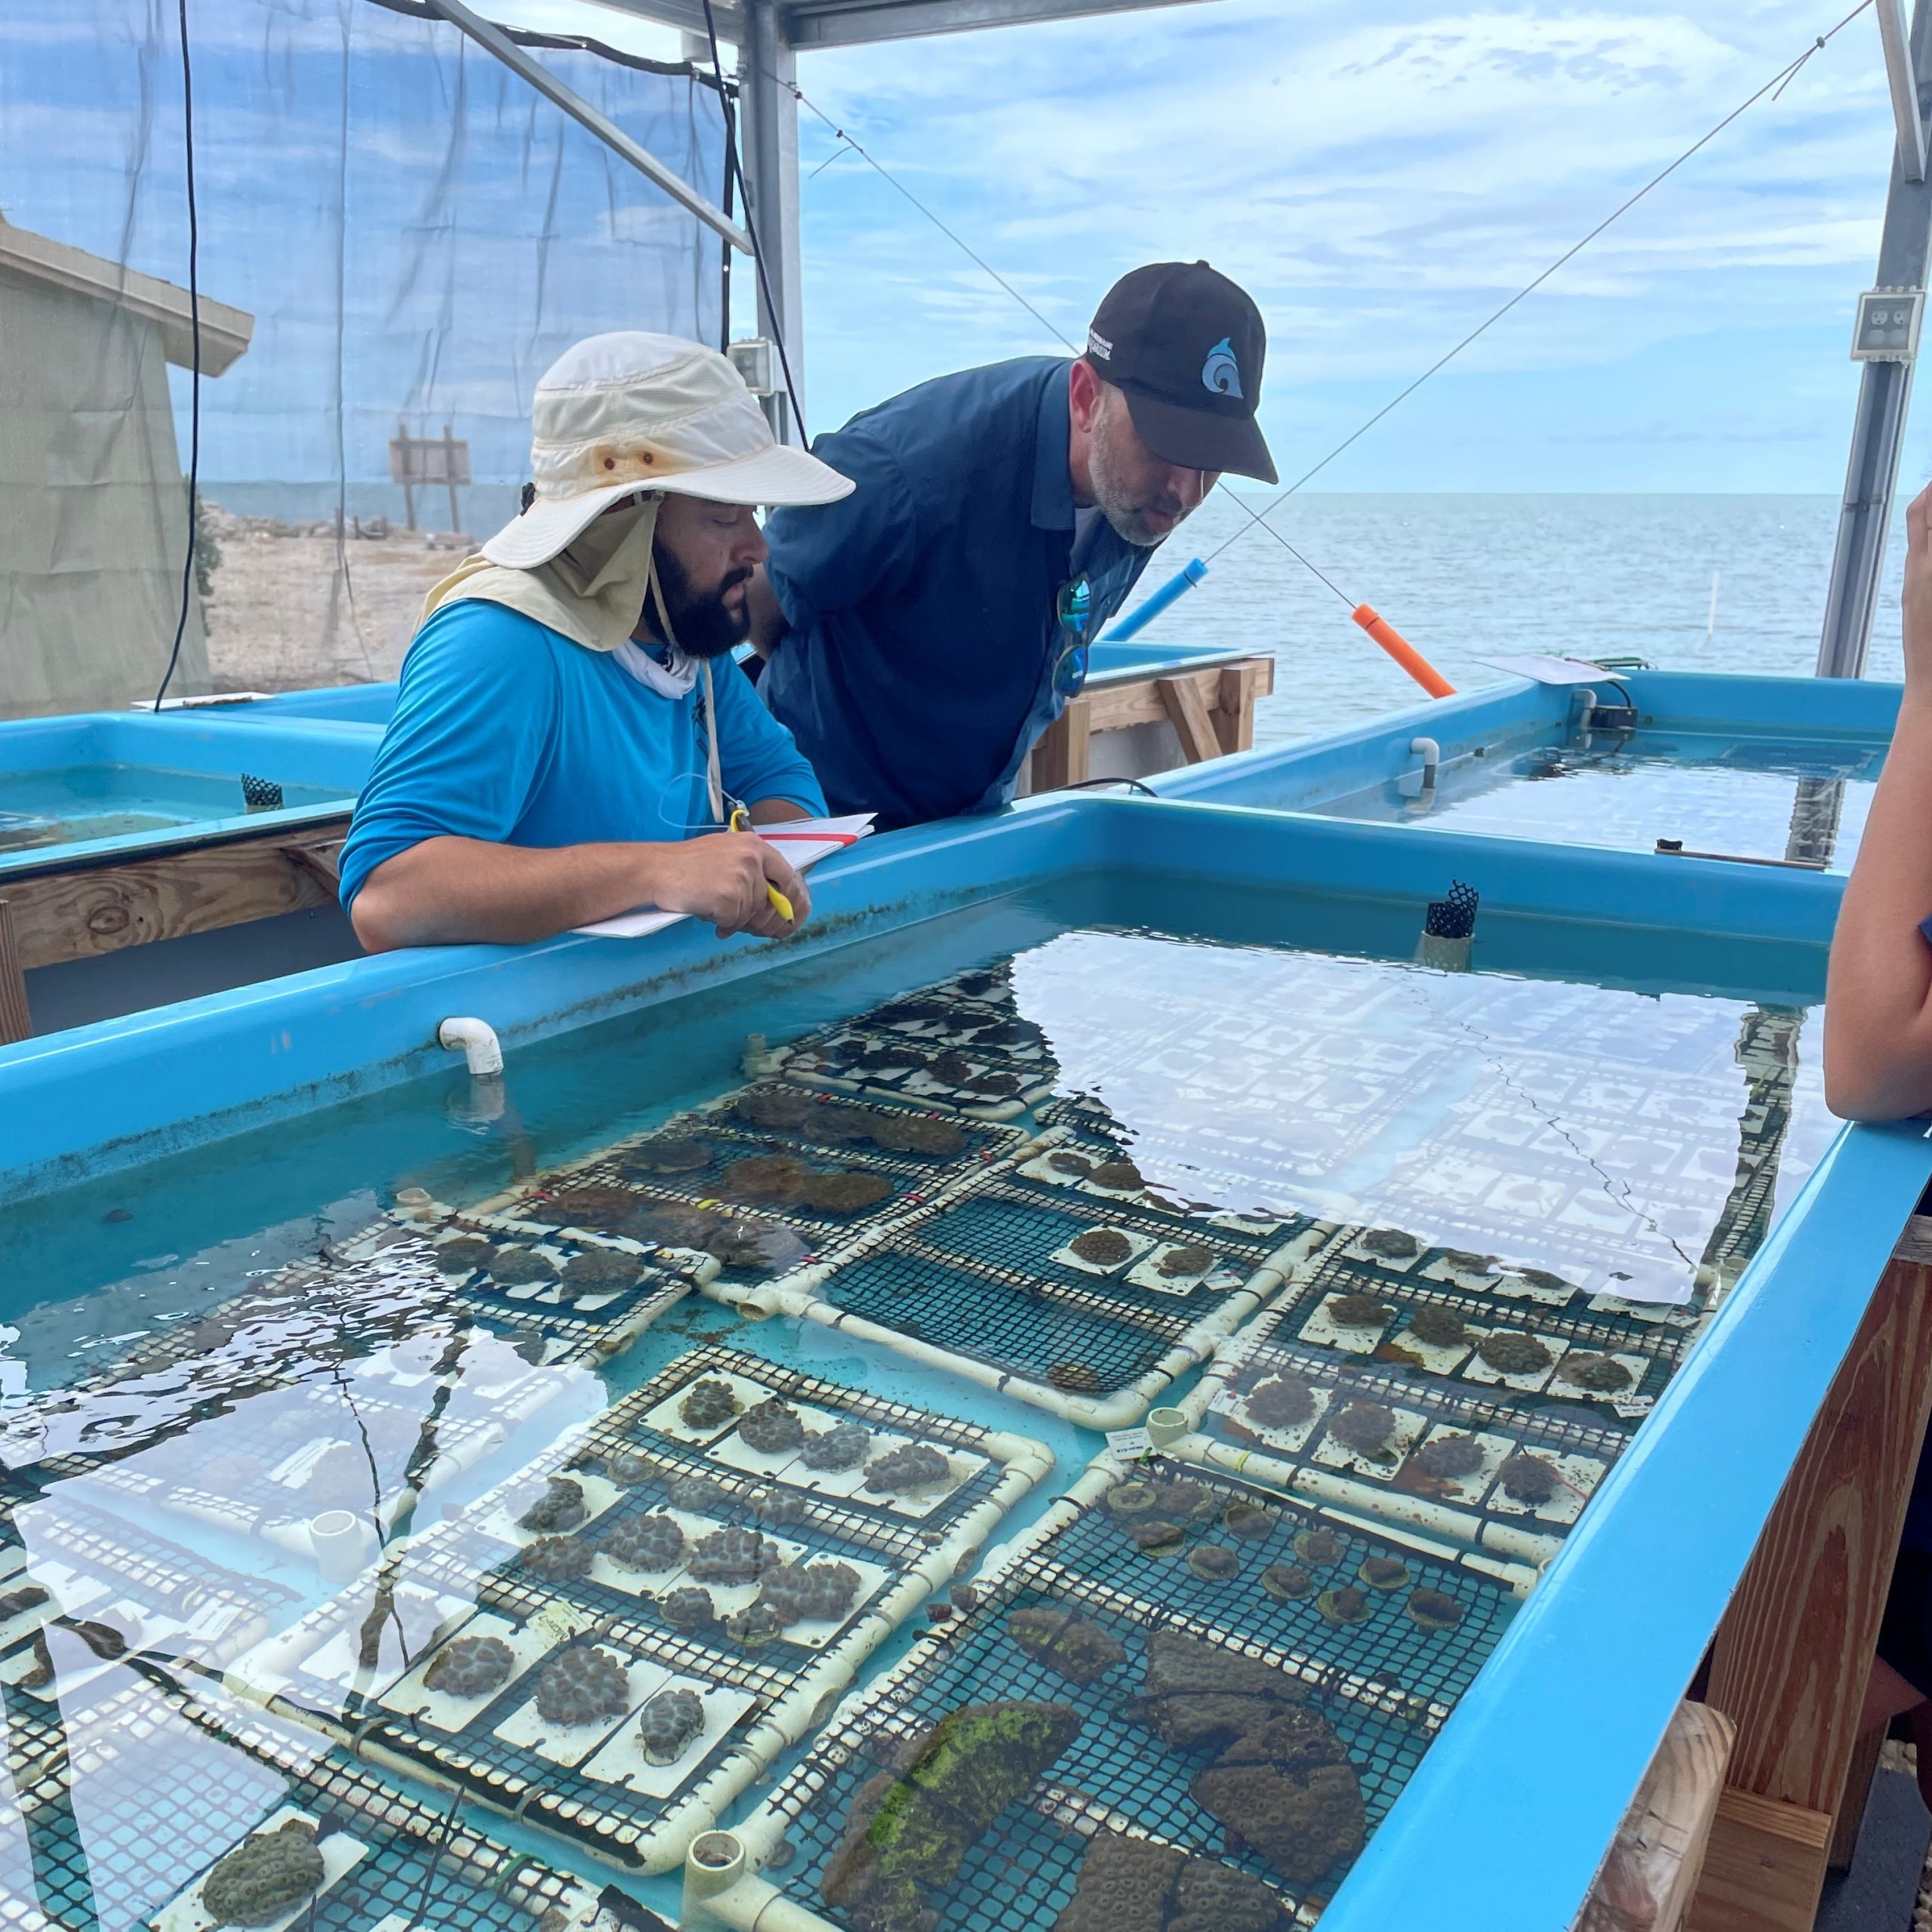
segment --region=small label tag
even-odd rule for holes
[[[1107,1432],[1106,1439],[1109,1449],[1121,1457],[1131,1460],[1149,1453],[1152,1447],[1146,1429],[1143,1426]]]
[[[1641,1396],[1614,1401],[1611,1405],[1619,1416],[1625,1420],[1638,1419],[1647,1415],[1654,1406],[1655,1399],[1654,1396]]]
[[[1232,1391],[1224,1389],[1211,1400],[1210,1407],[1211,1412],[1220,1414],[1232,1414],[1239,1405],[1239,1398]]]

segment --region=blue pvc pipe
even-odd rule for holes
[[[1204,577],[1209,568],[1206,562],[1198,558],[1192,560],[1164,586],[1149,596],[1136,611],[1104,634],[1101,641],[1117,642],[1131,638]]]

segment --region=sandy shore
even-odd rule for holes
[[[423,534],[398,532],[375,539],[351,537],[339,546],[333,534],[278,535],[261,520],[224,519],[220,531],[220,555],[206,605],[210,669],[215,690],[275,691],[393,679],[414,629],[424,592],[454,567],[471,545],[444,535],[433,549]]]

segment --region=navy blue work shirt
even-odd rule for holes
[[[1075,574],[1075,507],[1068,463],[1069,361],[1031,357],[958,373],[915,386],[816,440],[814,452],[857,485],[852,494],[832,505],[773,512],[765,525],[770,581],[791,628],[771,656],[759,688],[814,768],[834,812],[876,811],[881,829],[995,809],[1009,799],[1026,753],[1063,707],[1051,678],[1065,644],[1057,614],[1060,592]],[[1084,531],[1078,567],[1092,586],[1088,636],[1096,635],[1128,595],[1152,552],[1128,544],[1098,515]]]

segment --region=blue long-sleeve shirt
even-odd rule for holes
[[[669,698],[642,685],[610,654],[583,648],[522,614],[486,601],[466,600],[444,607],[414,638],[402,667],[397,704],[357,804],[340,865],[340,897],[346,908],[378,865],[426,839],[446,835],[534,848],[606,841],[669,841],[716,829],[706,798],[703,681],[681,698]],[[815,816],[825,812],[823,798],[811,766],[729,657],[713,664],[719,753],[724,789],[743,801],[783,798]]]
[[[1090,639],[1123,603],[1152,552],[1129,544],[1096,514],[1081,543],[1069,466],[1069,361],[1041,356],[970,370],[918,385],[817,440],[814,451],[857,484],[841,501],[808,509],[774,509],[766,521],[769,580],[790,627],[768,661],[759,690],[774,713],[791,729],[839,812],[877,811],[881,829],[998,808],[1011,796],[1022,760],[1065,704],[1053,688],[1053,670],[1067,641],[1056,615],[1059,592],[1078,571],[1091,585]]]

